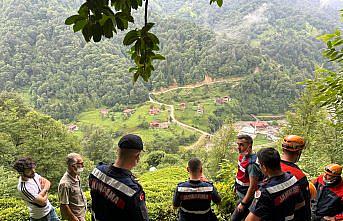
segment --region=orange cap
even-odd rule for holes
[[[330,175],[333,176],[341,176],[342,170],[342,166],[341,166],[338,164],[330,164],[326,166],[325,169],[325,173]]]
[[[284,138],[282,145],[282,148],[291,151],[298,151],[302,150],[305,146],[305,141],[301,136],[293,135],[289,135],[285,137]]]

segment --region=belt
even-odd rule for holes
[[[207,213],[212,209],[210,208],[206,209],[208,210],[192,211],[188,210],[182,207],[179,208],[184,212],[194,214],[202,215]]]

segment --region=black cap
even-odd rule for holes
[[[118,143],[119,148],[124,149],[134,149],[144,151],[143,148],[143,142],[141,138],[137,135],[131,134],[127,134],[120,139]]]

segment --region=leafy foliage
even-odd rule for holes
[[[315,97],[316,91],[314,86],[308,86],[300,98],[293,105],[293,111],[286,114],[286,118],[289,124],[283,128],[282,135],[291,134],[296,134],[304,137],[306,141],[306,149],[304,150],[299,162],[303,169],[311,176],[315,176],[320,174],[325,166],[331,162],[339,163],[342,164],[342,148],[339,135],[335,129],[333,124],[328,117],[327,111],[318,104],[315,103]]]
[[[13,152],[8,152],[5,154],[12,154],[17,157],[24,156],[31,156],[37,163],[37,171],[39,171],[42,176],[46,177],[50,180],[59,180],[60,176],[65,170],[65,165],[64,160],[66,155],[71,152],[80,152],[80,147],[76,138],[68,133],[64,125],[48,116],[35,111],[25,106],[22,100],[14,94],[8,93],[0,93],[0,134],[7,138],[7,143]],[[8,166],[8,162],[5,161],[0,164],[3,165]],[[57,183],[53,182],[52,184],[55,189],[57,187]]]

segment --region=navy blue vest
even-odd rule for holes
[[[148,220],[148,216],[145,201],[145,194],[141,186],[134,178],[130,171],[112,166],[112,165],[99,164],[92,172],[89,177],[89,184],[91,191],[93,220],[100,221],[124,220],[127,221],[144,221]]]
[[[202,221],[215,220],[215,216],[211,209],[211,200],[215,203],[220,203],[221,199],[212,183],[208,182],[204,182],[199,180],[188,180],[190,181],[183,182],[178,184],[174,196],[173,203],[175,207],[180,207],[179,212],[179,221],[197,220]]]

